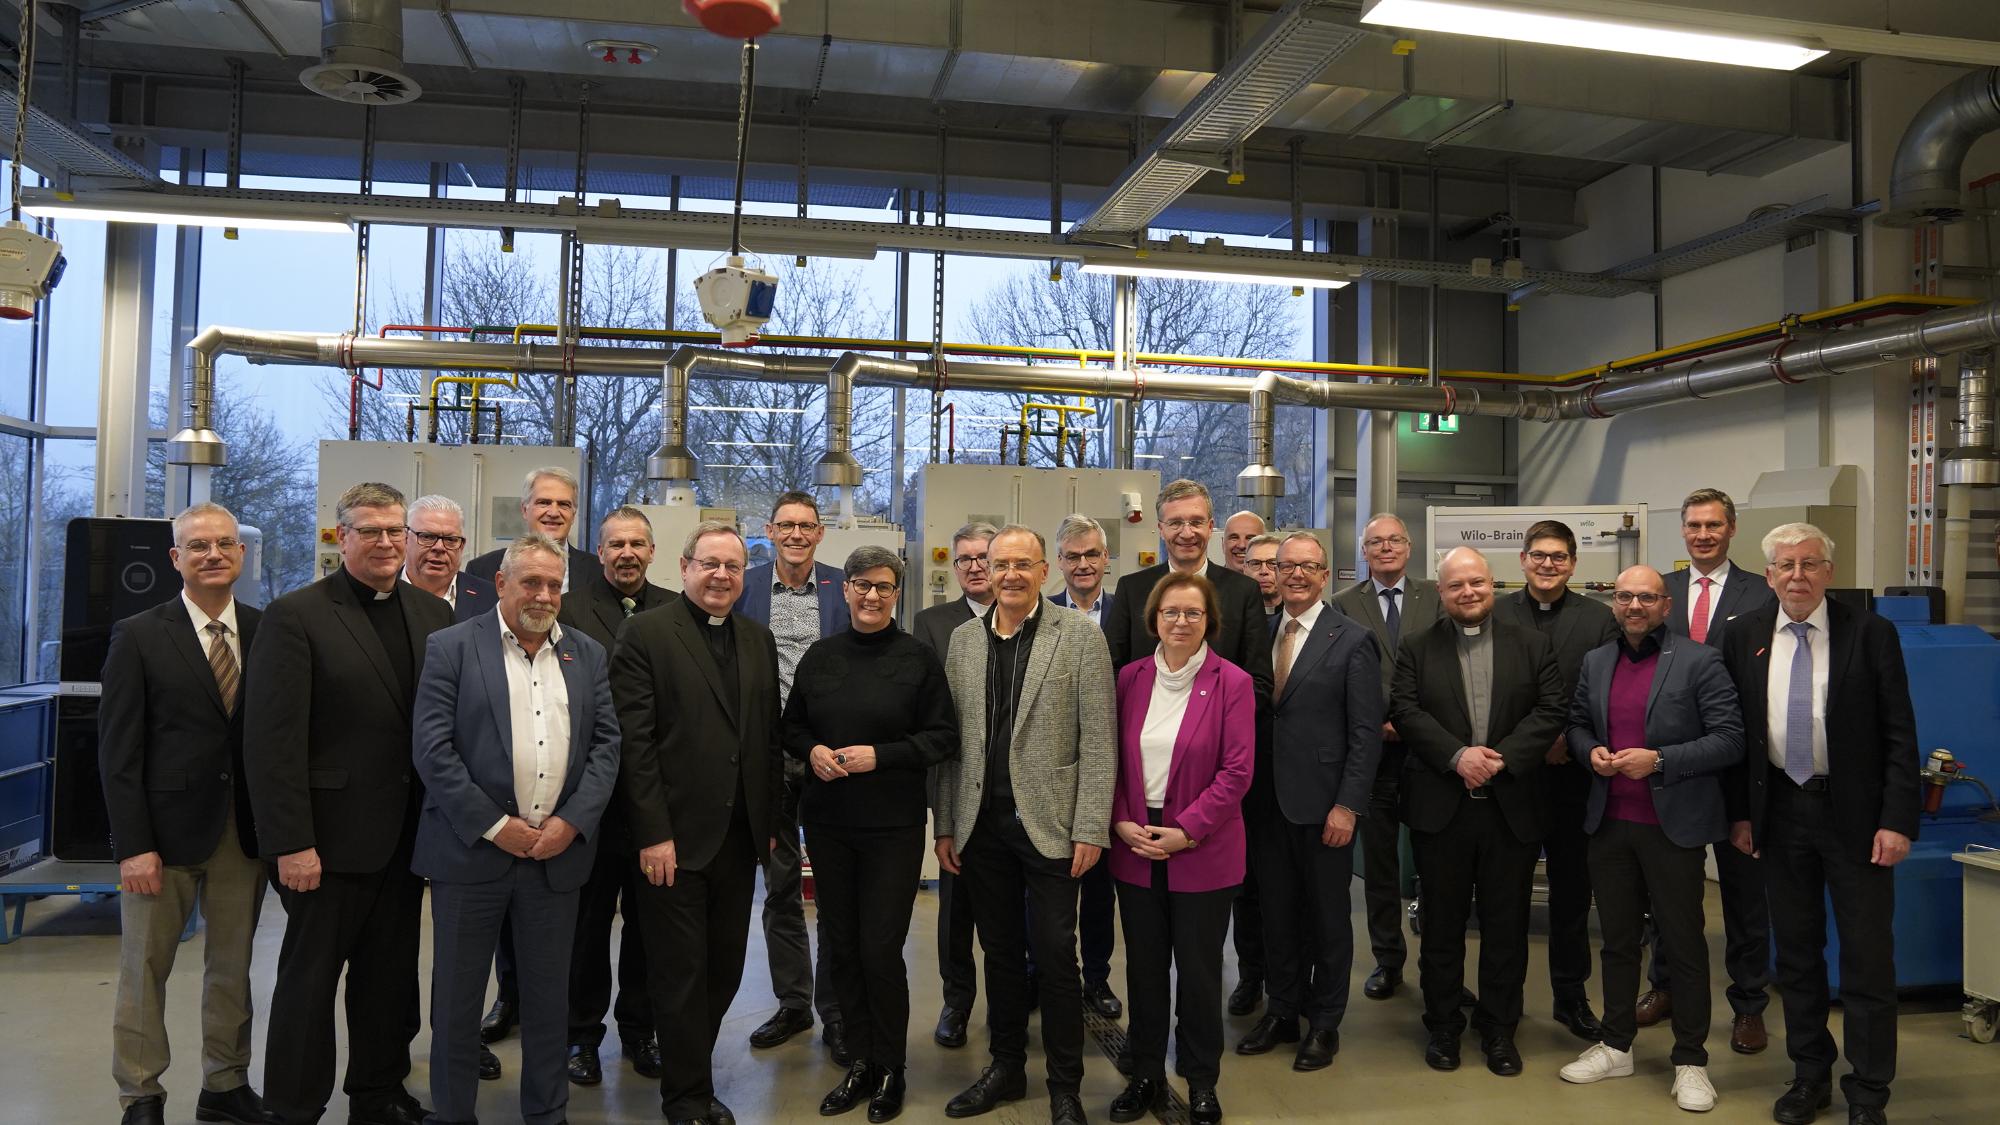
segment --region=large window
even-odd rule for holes
[[[30,476],[32,447],[27,438],[0,432],[0,686],[16,684],[27,678],[23,657],[27,644],[26,593],[29,588],[28,568]]]

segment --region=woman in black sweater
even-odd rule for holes
[[[949,688],[938,659],[892,620],[904,567],[899,555],[879,547],[861,547],[846,559],[844,592],[852,624],[849,631],[815,642],[800,659],[784,716],[785,751],[811,768],[799,809],[815,880],[820,940],[839,950],[851,971],[838,974],[835,984],[854,1061],[844,1079],[820,1104],[821,1115],[843,1114],[867,1097],[870,1122],[890,1121],[902,1111],[909,1000],[908,980],[902,956],[927,843],[926,769],[958,753],[958,735]]]

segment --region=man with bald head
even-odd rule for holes
[[[1514,1043],[1528,961],[1527,928],[1534,868],[1546,827],[1546,792],[1538,775],[1566,714],[1560,670],[1550,643],[1538,630],[1495,617],[1494,578],[1485,557],[1466,547],[1449,552],[1439,565],[1437,587],[1446,617],[1403,640],[1392,690],[1391,717],[1409,755],[1405,807],[1425,910],[1418,961],[1429,1037],[1425,1061],[1436,1070],[1454,1070],[1459,1064],[1466,929],[1476,892],[1481,931],[1478,1001],[1472,1016],[1490,1072],[1517,1076],[1523,1067]]]
[[[1247,548],[1252,540],[1268,531],[1265,520],[1257,512],[1241,510],[1228,517],[1223,526],[1225,562],[1230,569],[1240,573],[1246,573]]]
[[[1722,777],[1744,759],[1744,733],[1737,695],[1719,651],[1667,628],[1676,608],[1658,571],[1637,565],[1618,575],[1613,598],[1620,636],[1585,655],[1569,710],[1566,748],[1591,777],[1582,829],[1589,835],[1588,859],[1603,932],[1604,1015],[1601,1040],[1560,1072],[1565,1082],[1584,1083],[1632,1075],[1641,943],[1648,913],[1657,921],[1675,981],[1685,982],[1672,1013],[1674,1033],[1672,1094],[1680,1108],[1698,1113],[1714,1108],[1716,1094],[1706,1072],[1711,990],[1703,913],[1705,847],[1728,836],[1729,825]]]

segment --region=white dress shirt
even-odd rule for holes
[[[1690,566],[1688,593],[1685,607],[1683,607],[1684,621],[1691,629],[1694,621],[1695,607],[1702,592],[1701,580],[1706,577],[1712,584],[1709,588],[1708,631],[1712,634],[1721,621],[1716,612],[1720,604],[1724,588],[1734,572],[1733,566],[1726,558],[1714,571],[1704,576],[1697,567]]]
[[[514,790],[519,818],[538,829],[553,812],[566,778],[570,745],[569,699],[557,649],[562,627],[557,623],[534,654],[530,657],[496,606],[494,613],[500,622],[501,654],[506,672],[510,728],[512,733]],[[490,841],[504,826],[508,817],[504,816],[483,834]]]
[[[1787,711],[1792,667],[1797,641],[1789,626],[1793,619],[1780,607],[1772,640],[1766,690],[1768,736],[1767,757],[1779,770],[1784,770],[1788,719]],[[1831,655],[1826,602],[1823,598],[1806,620],[1812,627],[1808,634],[1812,660],[1812,709],[1813,715],[1812,750],[1815,775],[1828,774],[1828,756],[1825,721]]]
[[[206,658],[212,642],[212,636],[206,629],[212,620],[220,621],[226,629],[225,642],[236,662],[239,673],[243,666],[240,636],[237,626],[236,602],[232,598],[218,617],[212,618],[193,601],[184,588],[180,596],[190,616],[200,650]]]
[[[1278,675],[1277,656],[1287,621],[1294,619],[1298,621],[1299,629],[1293,641],[1291,660],[1295,661],[1301,649],[1325,606],[1323,602],[1315,601],[1302,613],[1293,618],[1288,607],[1281,608],[1271,642],[1274,676]],[[1289,664],[1282,673],[1288,677],[1290,671]]]
[[[1153,656],[1156,674],[1140,737],[1146,806],[1150,809],[1163,808],[1172,764],[1173,754],[1192,694],[1192,685],[1209,652],[1205,641],[1178,672],[1169,672],[1163,654],[1156,650]]]
[[[984,620],[991,608],[993,603],[989,602],[982,604],[966,596],[964,600],[975,618]]]

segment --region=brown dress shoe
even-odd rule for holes
[[[1643,1028],[1653,1026],[1669,1018],[1672,1011],[1672,1001],[1670,993],[1657,989],[1652,989],[1643,994],[1636,1003],[1635,1013],[1637,1026]]]
[[[1738,1054],[1755,1054],[1764,1051],[1768,1045],[1768,1036],[1762,1014],[1739,1014],[1734,1017],[1730,1047]]]

